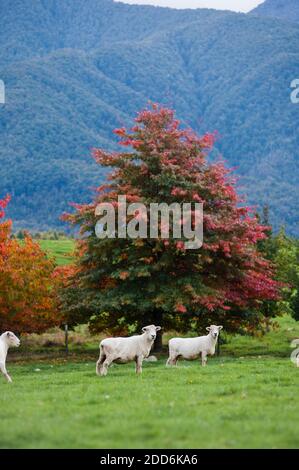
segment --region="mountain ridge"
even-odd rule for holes
[[[248,194],[250,204],[271,204],[271,216],[275,227],[285,223],[290,233],[297,234],[298,169],[296,163],[299,142],[296,130],[299,108],[290,102],[290,81],[299,75],[299,55],[296,48],[299,38],[299,28],[295,23],[287,27],[280,20],[212,10],[174,10],[114,3],[110,0],[53,0],[32,2],[28,0],[0,0],[0,6],[7,5],[5,20],[0,19],[0,43],[7,54],[0,57],[0,76],[6,83],[7,104],[0,111],[0,194],[10,192],[13,197],[9,211],[17,228],[45,229],[59,226],[59,215],[68,208],[68,202],[87,200],[91,197],[90,188],[99,184],[105,175],[89,157],[90,149],[95,146],[116,149],[113,129],[131,122],[135,114],[151,100],[175,108],[184,125],[193,127],[199,133],[218,130],[217,155],[222,154],[230,166],[238,166],[240,189]],[[5,22],[6,34],[1,28]]]
[[[293,22],[299,22],[299,4],[298,0],[265,0],[265,2],[259,5],[249,13],[261,16],[265,16],[273,18],[276,18]]]

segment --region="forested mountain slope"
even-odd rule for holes
[[[290,233],[298,234],[298,150],[299,139],[297,130],[299,106],[290,102],[290,82],[299,75],[299,26],[274,19],[212,10],[176,10],[122,4],[107,0],[0,0],[0,77],[6,84],[6,104],[0,107],[0,194],[10,192],[13,197],[9,214],[16,219],[16,226],[41,229],[58,226],[60,213],[67,209],[70,201],[81,201],[89,197],[91,188],[103,178],[102,173],[89,156],[90,149],[95,146],[113,147],[115,139],[112,130],[129,122],[137,111],[151,99],[175,108],[183,123],[201,132],[218,130],[217,149],[240,176],[240,191],[247,194],[251,204],[270,204],[272,220],[276,226],[285,223]]]
[[[299,22],[299,0],[266,0],[266,1],[250,12],[257,15],[266,16],[283,19],[294,22]]]

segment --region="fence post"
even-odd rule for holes
[[[217,346],[217,355],[219,358],[220,354],[220,333],[219,331]]]
[[[66,355],[68,355],[69,351],[68,336],[68,324],[65,324],[65,347]]]

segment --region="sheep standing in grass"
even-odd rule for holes
[[[161,330],[161,326],[150,325],[142,328],[143,334],[130,337],[107,338],[100,342],[100,354],[99,359],[96,365],[96,374],[103,376],[107,375],[108,368],[113,362],[121,364],[127,363],[132,361],[136,361],[136,373],[140,374],[142,371],[142,365],[143,359],[148,357],[153,344],[156,338],[157,331]]]
[[[224,327],[220,326],[212,325],[206,329],[209,333],[209,335],[192,338],[172,338],[169,342],[169,357],[166,364],[168,366],[176,365],[179,358],[190,360],[198,359],[201,353],[202,365],[205,366],[207,362],[207,355],[214,355],[217,342],[220,330]]]
[[[291,355],[291,359],[294,364],[299,368],[299,339],[294,339],[291,344],[290,346],[293,348],[295,348]]]
[[[21,344],[20,343],[19,337],[18,339],[15,334],[9,331],[7,331],[0,336],[0,370],[8,382],[12,382],[12,380],[8,373],[6,369],[6,360],[8,349],[11,347],[17,347]]]

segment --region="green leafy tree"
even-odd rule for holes
[[[131,130],[119,129],[114,132],[120,137],[120,144],[126,149],[121,152],[94,151],[94,157],[99,165],[114,168],[108,183],[98,188],[96,199],[89,205],[76,205],[76,214],[66,215],[65,219],[80,226],[82,239],[78,247],[78,255],[75,270],[62,294],[64,309],[71,323],[89,322],[93,330],[133,331],[148,323],[160,324],[165,328],[175,328],[179,330],[202,327],[213,322],[221,322],[227,330],[252,329],[264,320],[258,309],[264,299],[276,299],[278,295],[278,284],[274,281],[271,266],[260,254],[257,243],[266,237],[265,228],[249,213],[249,209],[241,206],[235,190],[235,182],[222,163],[209,164],[206,157],[214,142],[214,135],[199,137],[190,130],[182,130],[172,111],[155,106],[138,114],[135,125]],[[170,239],[154,238],[112,238],[98,239],[95,233],[97,219],[95,208],[101,202],[113,203],[117,214],[120,209],[118,203],[118,195],[126,195],[128,202],[142,202],[148,208],[151,203],[179,203],[201,202],[204,206],[204,244],[200,249],[186,250],[184,237],[178,240],[171,235]]]
[[[299,318],[298,309],[299,275],[299,245],[297,240],[286,235],[285,227],[281,227],[278,233],[274,235],[269,223],[269,210],[267,206],[263,208],[262,221],[264,225],[269,227],[267,231],[268,238],[259,242],[259,246],[265,257],[275,265],[276,276],[276,280],[282,284],[281,297],[278,301],[264,301],[261,310],[268,316],[274,316],[286,313],[290,314],[296,318]]]

